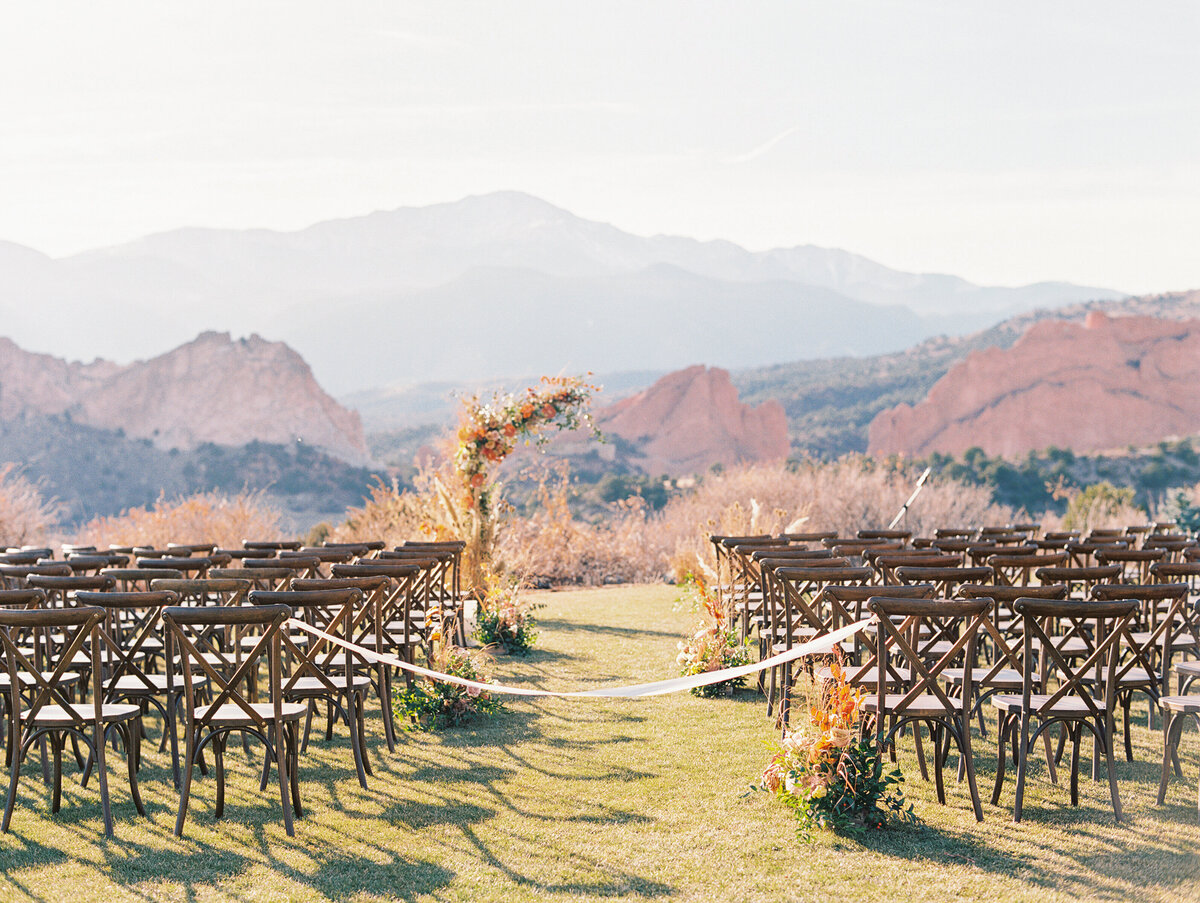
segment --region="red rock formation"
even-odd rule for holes
[[[975,445],[991,454],[1012,456],[1053,445],[1083,452],[1151,443],[1173,435],[1200,433],[1200,320],[1165,320],[1148,317],[1111,317],[1093,311],[1083,325],[1061,321],[1045,321],[1035,324],[1008,350],[994,348],[972,354],[935,384],[926,399],[915,407],[904,405],[879,413],[870,426],[869,451],[873,454],[925,455],[931,452],[960,453]]]
[[[715,463],[726,464],[785,459],[789,450],[786,417],[782,405],[773,399],[754,408],[742,404],[726,370],[699,365],[664,376],[649,388],[598,411],[595,419],[602,432],[626,440],[638,449],[636,462],[647,474],[676,476],[705,471]]]
[[[11,419],[24,413],[67,414],[80,423],[108,429],[123,429],[129,436],[151,439],[158,447],[189,449],[206,442],[238,446],[254,440],[284,444],[303,441],[350,462],[365,463],[369,457],[359,415],[342,407],[320,388],[304,360],[286,344],[269,342],[256,335],[234,342],[228,333],[206,332],[193,341],[153,359],[124,366],[98,360],[90,364],[70,363],[47,355],[28,353],[6,339],[0,339],[0,418]]]

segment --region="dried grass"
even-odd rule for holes
[[[0,467],[0,542],[5,547],[9,547],[46,542],[51,528],[60,518],[62,511],[58,501],[44,498],[40,486],[19,473],[16,463],[6,463]]]
[[[231,497],[217,492],[207,492],[172,500],[161,497],[152,508],[133,508],[117,516],[97,518],[81,528],[73,541],[103,547],[111,544],[121,546],[144,545],[162,548],[169,542],[208,542],[227,547],[239,547],[243,539],[275,539],[281,536],[281,514],[265,501],[264,493],[245,491]]]

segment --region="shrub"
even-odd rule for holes
[[[1096,528],[1111,527],[1121,527],[1146,521],[1147,513],[1134,504],[1135,490],[1130,487],[1116,487],[1106,480],[1089,486],[1070,497],[1067,510],[1063,519],[1063,529],[1086,531]]]
[[[266,502],[262,492],[245,491],[230,497],[215,491],[201,493],[169,501],[161,496],[152,508],[132,508],[117,516],[96,518],[80,529],[74,541],[103,547],[109,544],[122,546],[149,545],[163,548],[170,542],[212,542],[220,546],[238,546],[246,538],[274,539],[281,535],[280,513]]]
[[[31,481],[18,472],[16,463],[8,463],[0,466],[0,545],[13,546],[45,542],[49,531],[62,515],[62,508],[56,500],[44,498],[39,485]]]
[[[862,728],[862,690],[850,688],[839,660],[832,661],[832,679],[817,685],[809,703],[796,707],[796,725],[781,740],[757,787],[770,792],[795,811],[799,824],[796,832],[801,840],[811,840],[815,827],[856,834],[881,829],[894,822],[916,823],[911,804],[906,803],[901,786],[904,779],[899,769],[885,767],[879,736],[858,736]]]
[[[679,654],[676,660],[683,676],[692,676],[745,665],[751,662],[749,640],[740,640],[737,632],[726,625],[726,615],[716,595],[699,576],[688,574],[682,584],[683,591],[678,602],[689,606],[700,615],[699,623],[693,633],[678,644]],[[745,686],[747,678],[743,676],[691,689],[692,696],[715,697]]]
[[[430,678],[419,678],[409,686],[397,690],[394,695],[394,711],[410,730],[440,730],[455,726],[477,715],[491,716],[503,708],[502,703],[494,696],[486,691]],[[430,669],[480,683],[493,683],[486,672],[482,656],[447,644],[439,644],[440,651],[430,663]]]

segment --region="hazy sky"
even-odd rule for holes
[[[728,238],[754,249],[807,243],[846,248],[900,269],[951,272],[988,284],[1063,279],[1141,292],[1200,287],[1200,3],[1184,2],[774,2],[397,2],[12,2],[0,6],[0,237],[59,255],[185,225],[298,228],[316,221],[503,189],[520,189],[633,232]]]

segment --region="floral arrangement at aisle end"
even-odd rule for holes
[[[523,599],[520,594],[520,580],[489,574],[487,578],[487,588],[477,616],[473,637],[486,647],[500,648],[507,653],[524,657],[528,655],[536,639],[536,621],[532,613],[540,606]]]
[[[910,802],[906,804],[901,785],[904,777],[898,767],[885,770],[878,735],[862,737],[861,689],[850,688],[839,658],[832,660],[831,678],[818,687],[808,705],[793,707],[794,726],[777,746],[757,788],[772,793],[794,810],[799,821],[797,837],[810,842],[817,827],[847,833],[863,833],[895,823],[917,824]]]
[[[737,631],[728,627],[724,610],[717,595],[701,576],[689,572],[684,578],[682,584],[683,590],[679,602],[690,606],[692,610],[700,613],[700,619],[693,633],[678,643],[679,653],[676,660],[682,676],[692,676],[745,665],[751,662],[750,642],[739,640]],[[730,694],[735,689],[745,686],[747,679],[743,676],[695,688],[690,691],[694,696],[711,697]]]
[[[410,730],[440,730],[455,726],[475,716],[490,716],[502,710],[503,705],[493,694],[481,689],[424,677],[416,677],[409,686],[401,687],[394,692],[393,711]],[[431,670],[484,684],[495,683],[488,672],[486,657],[443,641],[440,630],[433,633],[433,653],[430,657],[429,666]],[[454,630],[447,628],[446,637],[452,636]]]
[[[444,492],[443,499],[456,522],[460,510],[467,521],[458,532],[466,538],[464,576],[468,588],[481,594],[485,586],[485,576],[490,569],[498,509],[498,487],[489,475],[489,467],[503,461],[515,448],[519,441],[534,441],[541,446],[549,439],[544,433],[550,427],[570,431],[586,424],[596,438],[601,437],[590,418],[590,402],[598,387],[584,382],[583,377],[542,377],[541,383],[519,395],[496,395],[488,402],[481,402],[477,396],[465,399],[453,460],[454,473],[459,484],[458,505],[454,505]]]

